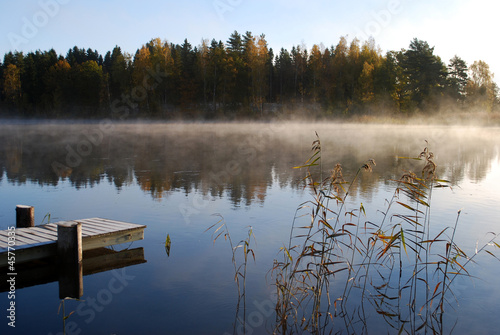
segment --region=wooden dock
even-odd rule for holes
[[[15,254],[15,263],[17,264],[57,255],[57,247],[58,225],[62,224],[81,223],[81,238],[83,251],[144,239],[144,230],[147,226],[99,218],[90,218],[88,219],[64,221],[26,228],[16,228],[14,232],[6,230],[0,231],[0,267],[7,266],[9,246],[12,248],[9,250]]]

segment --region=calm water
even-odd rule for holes
[[[291,168],[307,160],[316,130],[322,139],[325,170],[340,162],[344,168],[344,177],[348,180],[367,159],[372,158],[378,163],[372,173],[363,173],[353,188],[349,206],[356,208],[363,203],[369,217],[376,217],[394,190],[392,179],[398,179],[403,170],[413,168],[410,162],[396,156],[417,156],[428,142],[435,155],[439,177],[452,181],[453,189],[442,188],[433,193],[432,223],[438,230],[454,224],[457,211],[462,209],[457,239],[465,251],[473,253],[478,240],[485,241],[487,232],[500,232],[500,128],[410,127],[325,124],[120,124],[116,123],[72,124],[10,124],[0,125],[0,228],[5,229],[15,223],[15,205],[22,204],[35,206],[35,221],[40,224],[48,212],[52,222],[80,218],[101,217],[147,225],[144,240],[114,247],[115,251],[143,247],[145,263],[84,276],[84,301],[65,301],[65,313],[75,312],[67,319],[66,334],[224,334],[233,332],[237,294],[229,244],[221,239],[214,244],[207,228],[218,221],[217,212],[225,218],[234,241],[245,239],[249,225],[253,228],[257,242],[252,241],[256,259],[248,264],[247,285],[247,334],[271,333],[274,324],[272,279],[269,272],[281,246],[287,243],[291,224],[296,207],[311,196],[301,183],[305,172]],[[446,334],[456,321],[455,334],[500,332],[498,279],[500,275],[500,263],[486,254],[477,258],[477,263],[468,269],[477,279],[458,279],[454,290],[460,304],[447,315]],[[6,292],[0,293],[2,314],[0,334],[57,334],[63,331],[63,318],[58,297],[58,282],[51,282],[16,290],[16,329],[7,326],[6,311],[8,301]],[[165,240],[168,233],[172,241],[170,256],[165,253]],[[382,330],[385,324],[381,318],[373,329]]]

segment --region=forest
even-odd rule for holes
[[[195,47],[186,40],[180,45],[156,38],[139,48],[134,55],[124,52],[117,46],[103,55],[96,50],[73,47],[63,56],[54,50],[29,52],[7,52],[0,64],[0,117],[51,118],[110,118],[115,119],[138,118],[187,119],[258,119],[297,113],[303,116],[319,117],[361,115],[411,115],[417,113],[431,114],[439,111],[490,112],[499,110],[499,91],[488,65],[480,59],[469,65],[457,55],[446,64],[426,41],[414,38],[406,49],[383,53],[373,38],[363,41],[341,37],[337,45],[329,47],[316,44],[309,49],[303,44],[276,52],[269,47],[264,34],[255,37],[250,31],[243,34],[234,31],[226,42],[205,39]]]

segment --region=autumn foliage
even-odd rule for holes
[[[55,50],[29,52],[8,52],[0,65],[0,115],[8,116],[17,115],[28,117],[107,117],[123,119],[130,117],[177,118],[259,118],[299,111],[304,116],[347,116],[355,114],[371,114],[406,115],[416,111],[431,113],[444,107],[453,109],[493,111],[498,108],[498,88],[486,63],[478,60],[469,66],[457,55],[446,65],[427,42],[413,39],[407,49],[383,53],[372,38],[366,41],[340,39],[337,45],[329,47],[315,44],[310,50],[304,45],[293,46],[290,51],[283,48],[276,52],[268,46],[265,35],[255,36],[249,31],[242,35],[235,31],[226,42],[203,40],[195,48],[186,40],[180,45],[156,38],[141,46],[134,55],[124,52],[117,46],[103,56],[95,50],[75,47],[69,50],[65,56],[57,54]]]

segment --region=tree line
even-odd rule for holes
[[[383,53],[372,38],[362,42],[355,38],[350,42],[342,36],[337,45],[328,48],[315,43],[309,51],[304,45],[293,46],[291,50],[283,49],[276,53],[268,45],[264,35],[254,36],[250,31],[243,34],[234,31],[226,42],[204,40],[195,48],[186,40],[179,45],[156,38],[139,48],[134,55],[123,52],[119,46],[103,55],[96,50],[73,47],[64,57],[54,50],[29,52],[7,52],[0,64],[0,113],[28,117],[77,117],[81,118],[104,117],[120,118],[133,117],[148,117],[257,118],[294,109],[317,115],[350,115],[358,113],[386,113],[407,114],[419,111],[431,113],[444,105],[469,111],[473,110],[494,111],[499,107],[498,89],[488,65],[483,61],[476,61],[470,66],[456,55],[446,65],[428,43],[414,38],[407,49]]]

